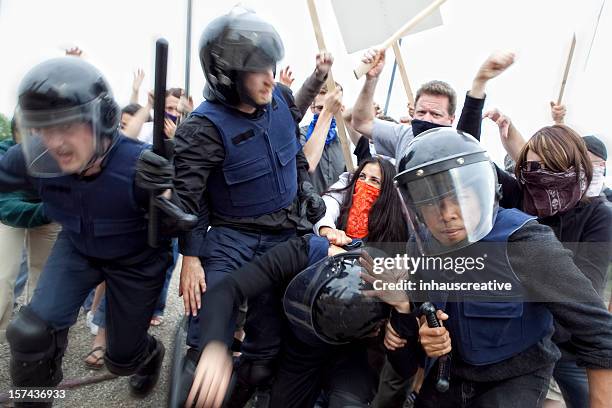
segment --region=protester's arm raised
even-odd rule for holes
[[[362,61],[369,64],[375,62],[374,67],[367,72],[365,82],[353,108],[352,113],[352,120],[351,125],[356,131],[371,139],[374,125],[374,111],[372,107],[374,100],[374,94],[378,79],[384,67],[385,59],[385,54],[384,50],[370,49],[363,56]]]
[[[490,119],[498,125],[501,143],[506,151],[510,156],[512,160],[516,162],[522,149],[526,142],[522,135],[507,116],[502,113],[497,109],[495,109],[485,113],[484,117]]]
[[[315,172],[321,158],[325,145],[326,138],[333,118],[339,113],[342,106],[342,91],[337,87],[334,91],[328,92],[325,96],[324,105],[310,138],[306,142],[303,147],[303,151],[309,164],[309,173]]]

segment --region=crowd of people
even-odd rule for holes
[[[166,90],[163,127],[167,155],[152,152],[154,92],[147,92],[145,105],[139,104],[144,71],[135,72],[130,103],[121,109],[103,75],[76,50],[34,66],[22,79],[11,127],[13,139],[0,143],[0,340],[9,342],[13,387],[56,387],[61,381],[68,331],[82,311],[95,338],[84,365],[128,377],[132,395],[143,398],[155,388],[166,352],[164,344],[149,333],[150,326],[179,323],[162,319],[173,269],[180,269],[179,291],[188,321],[186,348],[168,398],[170,407],[488,407],[610,407],[612,403],[612,300],[604,298],[612,254],[612,190],[604,185],[607,151],[603,142],[594,135],[580,135],[564,123],[565,106],[551,102],[551,123],[524,139],[514,121],[497,109],[483,113],[487,85],[514,64],[513,52],[493,52],[476,72],[455,125],[457,94],[450,84],[436,78],[422,85],[400,121],[383,115],[373,98],[385,61],[385,50],[367,49],[362,61],[372,66],[352,107],[344,102],[342,85],[328,81],[335,59],[326,51],[315,56],[315,69],[297,90],[290,67],[275,72],[284,55],[284,45],[274,27],[251,11],[237,8],[207,24],[199,41],[199,58],[206,81],[203,102],[196,106],[181,87]],[[415,272],[395,267],[374,271],[375,258],[397,256],[487,259],[479,273],[454,273],[440,267]],[[460,291],[390,290],[396,283],[422,280],[477,283],[509,282],[512,290]],[[495,165],[479,140],[497,137],[508,155],[504,168]],[[351,143],[356,170],[348,172],[342,143]],[[14,406],[52,406],[53,400],[19,400]],[[500,136],[482,133],[483,119],[497,123]],[[154,210],[162,221],[154,244],[151,240]],[[349,140],[342,140],[336,120],[346,123]],[[23,307],[14,303],[25,286]],[[313,116],[308,124],[302,120],[309,109]]]

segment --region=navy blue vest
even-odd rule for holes
[[[120,135],[106,158],[106,162],[100,174],[92,180],[81,180],[72,175],[52,178],[38,178],[37,183],[40,196],[43,200],[45,211],[48,216],[62,225],[63,232],[67,234],[76,249],[84,255],[102,259],[110,259],[137,254],[147,247],[147,223],[144,210],[137,205],[134,195],[134,181],[136,160],[148,146]]]
[[[295,198],[297,191],[296,155],[301,148],[296,136],[296,124],[288,106],[277,87],[273,93],[273,100],[262,115],[256,119],[250,119],[223,105],[204,101],[191,115],[207,118],[214,124],[220,135],[225,148],[225,159],[222,167],[212,171],[208,179],[208,188],[210,204],[212,211],[222,216],[237,217],[254,217],[274,212],[288,206]]]
[[[439,280],[440,273],[446,273],[450,282],[477,282],[484,283],[495,280],[499,283],[509,283],[513,286],[511,291],[487,290],[440,292],[429,293],[438,309],[444,310],[450,317],[445,323],[451,335],[453,348],[463,361],[473,365],[488,365],[508,359],[534,345],[552,330],[552,314],[540,303],[526,302],[523,287],[508,261],[507,250],[508,238],[528,221],[535,218],[515,209],[505,209],[499,208],[493,230],[478,243],[448,254],[454,258],[465,257],[477,258],[486,253],[483,270],[466,272],[449,277],[448,272],[432,271],[422,271],[426,279]]]

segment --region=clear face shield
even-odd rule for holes
[[[417,170],[414,177],[397,176],[397,185],[404,211],[418,250],[422,255],[431,256],[446,253],[465,247],[482,239],[491,231],[497,212],[497,180],[495,171],[490,161],[480,161],[460,167],[456,167],[437,173],[420,177]]]
[[[215,50],[217,60],[222,62],[226,71],[232,70],[246,72],[264,72],[268,70],[276,71],[276,65],[284,56],[284,47],[281,39],[276,30],[262,20],[254,13],[245,11],[238,7],[232,12],[237,18],[231,19],[225,30],[225,46]]]
[[[70,174],[78,174],[85,170],[95,155],[100,146],[99,136],[100,132],[100,101],[97,99],[86,104],[75,107],[52,110],[17,110],[17,121],[23,142],[23,150],[29,174],[39,177],[55,177]]]

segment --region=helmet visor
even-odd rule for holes
[[[368,336],[377,330],[388,315],[387,305],[377,299],[366,296],[361,292],[365,289],[373,289],[370,284],[362,280],[360,274],[365,271],[359,261],[360,253],[349,252],[334,256],[317,263],[301,272],[288,285],[283,300],[285,313],[294,331],[298,331],[303,339],[315,339],[330,344],[343,344]]]
[[[217,60],[222,64],[224,69],[231,70],[254,72],[260,72],[270,69],[274,70],[277,64],[284,56],[284,47],[281,39],[276,30],[253,13],[246,12],[239,15],[239,18],[232,18],[225,29],[223,45],[215,49]]]
[[[398,188],[410,229],[421,255],[436,255],[452,251],[469,245],[480,240],[491,231],[497,211],[496,187],[497,183],[495,172],[490,161],[481,161],[461,167],[454,168],[410,181],[398,184]]]
[[[17,125],[23,141],[23,149],[29,173],[37,177],[54,177],[82,172],[90,163],[99,144],[98,136],[100,104],[97,99],[89,103],[69,108],[46,110],[17,110]]]

